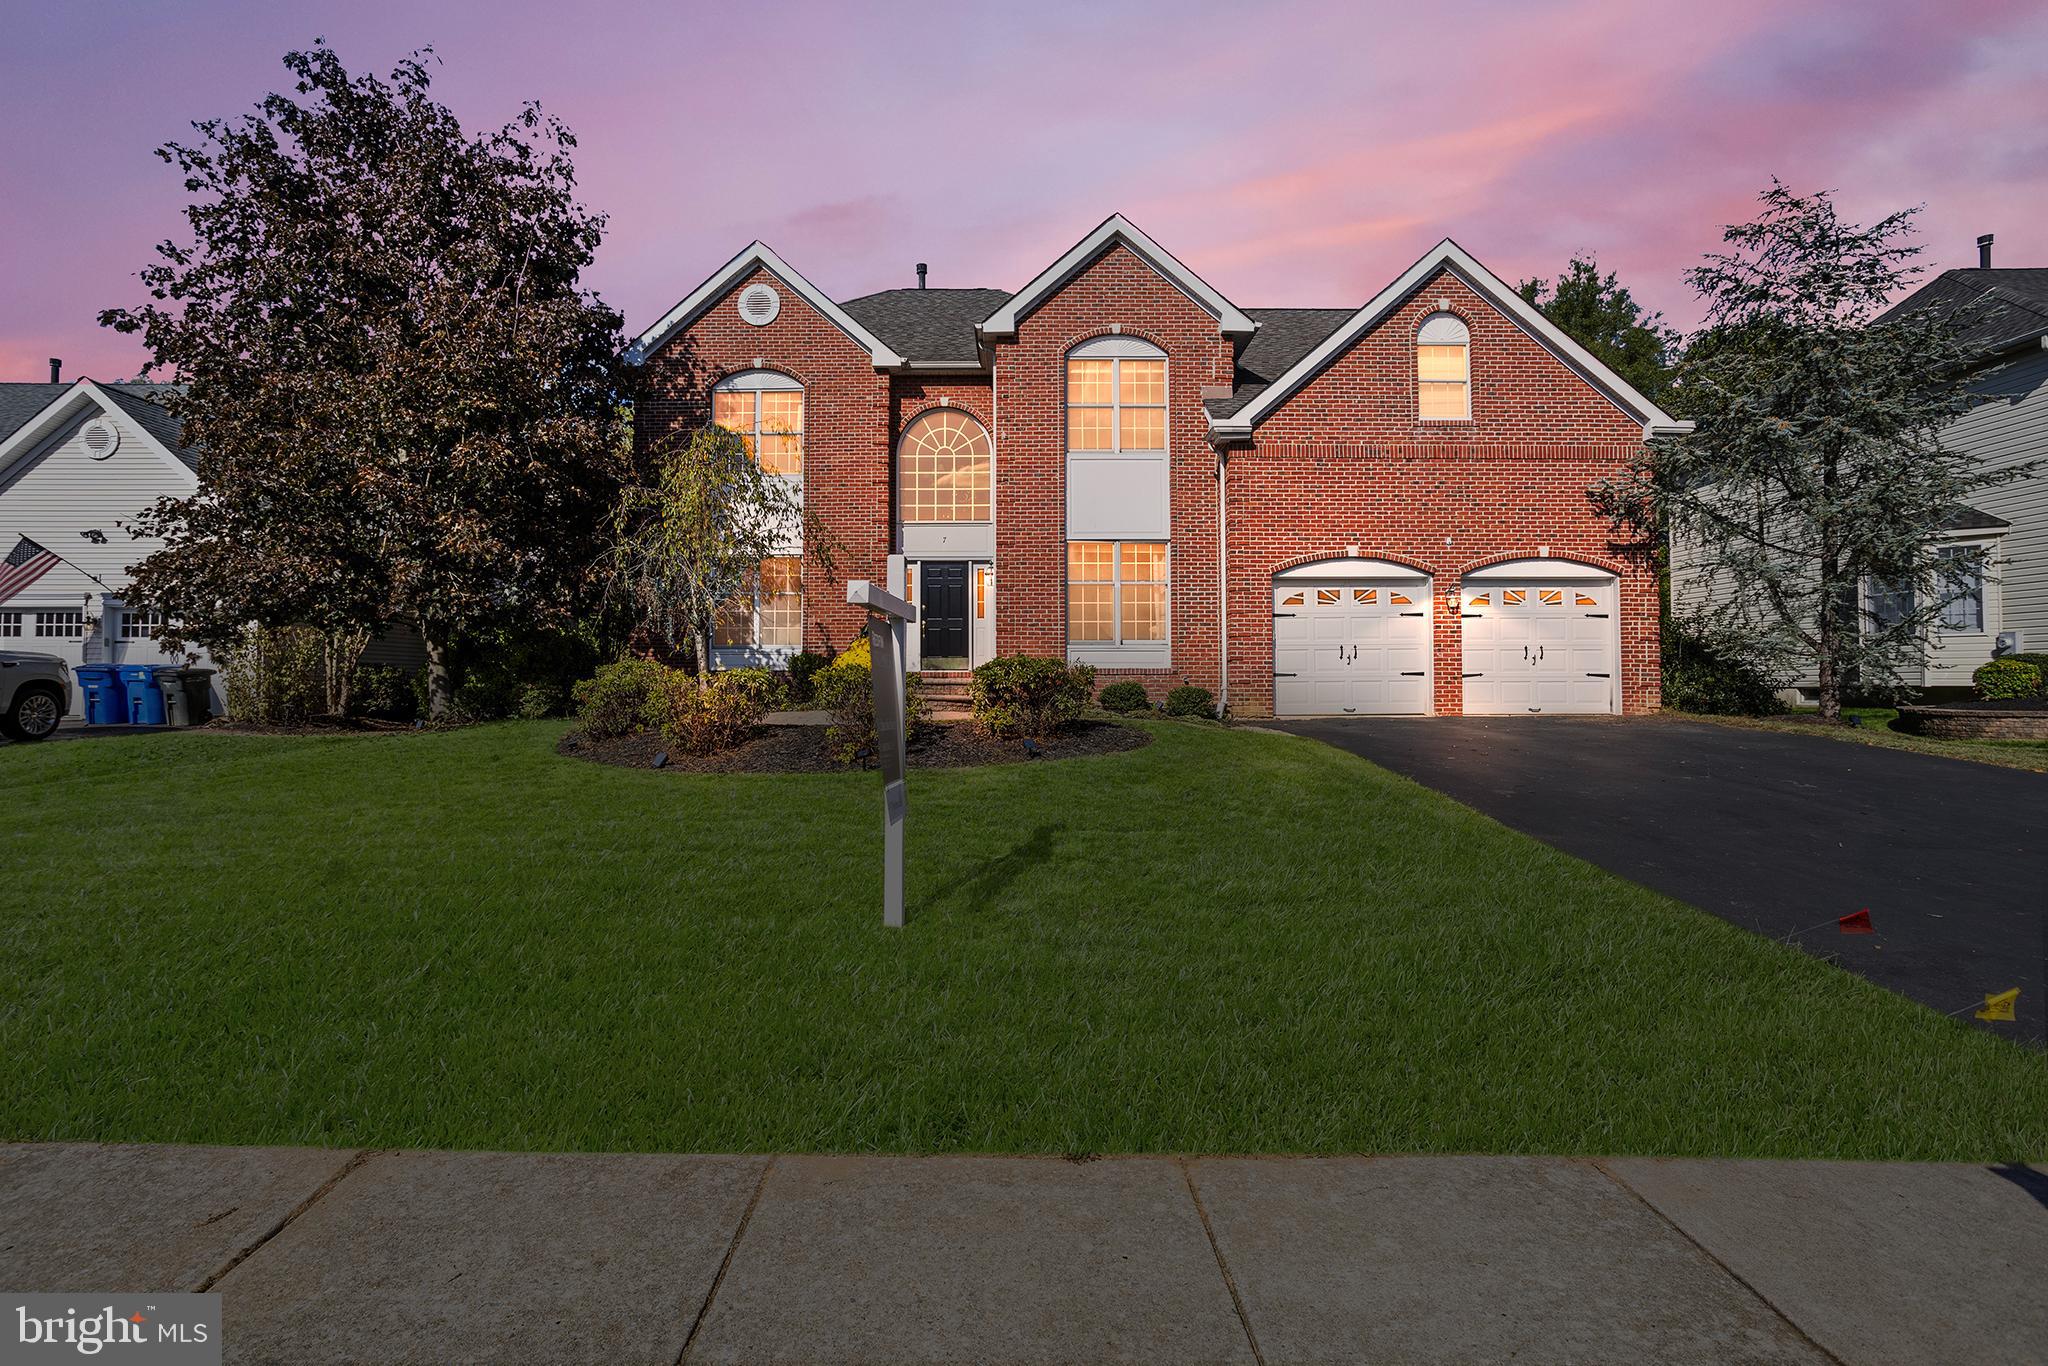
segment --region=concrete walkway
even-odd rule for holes
[[[1465,1157],[1287,1159],[538,1155],[65,1145],[0,1146],[0,1287],[21,1291],[218,1291],[228,1362],[1306,1362],[2015,1362],[2039,1360],[2048,1333],[2048,1170],[2033,1167]]]

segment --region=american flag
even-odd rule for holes
[[[4,603],[30,586],[60,562],[59,556],[23,536],[16,546],[0,564],[0,603]]]

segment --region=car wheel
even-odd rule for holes
[[[57,694],[42,688],[25,688],[17,696],[4,718],[0,718],[0,728],[11,738],[21,741],[35,741],[45,739],[56,731],[62,717],[62,704]]]

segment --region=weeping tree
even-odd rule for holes
[[[1904,672],[1925,658],[1930,629],[1981,567],[1966,555],[1941,556],[1931,542],[1960,502],[2015,473],[1990,471],[1942,443],[1942,430],[1971,404],[1953,318],[1927,310],[1877,322],[1888,301],[1919,275],[1910,208],[1865,227],[1842,220],[1827,192],[1801,197],[1774,180],[1754,221],[1724,229],[1726,251],[1708,255],[1689,277],[1706,307],[1706,327],[1688,342],[1677,376],[1678,407],[1697,424],[1691,434],[1653,440],[1623,474],[1594,490],[1595,504],[1625,527],[1668,530],[1674,570],[1691,589],[1677,605],[1770,677],[1817,671],[1822,717],[1839,721],[1845,686],[1880,695],[1902,691]]]
[[[158,150],[182,176],[190,240],[163,242],[141,277],[153,303],[102,313],[102,324],[140,335],[159,374],[186,386],[166,396],[199,460],[197,494],[161,500],[132,529],[166,542],[135,571],[134,595],[168,613],[181,637],[226,648],[252,626],[310,625],[356,645],[393,621],[416,625],[428,645],[430,710],[439,717],[449,707],[448,649],[455,639],[502,623],[547,626],[572,616],[625,471],[618,315],[580,287],[605,223],[576,200],[571,131],[530,104],[503,129],[472,137],[432,94],[424,53],[399,64],[388,79],[350,75],[334,51],[319,45],[286,56],[293,92],[268,95],[249,116],[195,123],[196,137]]]
[[[753,598],[769,565],[800,544],[829,571],[829,543],[816,519],[806,514],[796,482],[763,470],[740,435],[719,426],[675,431],[649,447],[642,461],[648,476],[622,490],[611,520],[611,537],[604,568],[609,598],[624,607],[637,638],[655,649],[678,653],[687,649],[696,662],[700,685],[709,683],[713,643],[722,614]]]

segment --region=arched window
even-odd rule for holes
[[[803,469],[804,396],[801,384],[789,376],[766,370],[748,370],[728,377],[714,386],[712,416],[716,425],[738,433],[764,471],[800,479]]]
[[[1447,312],[1434,312],[1423,320],[1417,335],[1418,417],[1423,420],[1470,420],[1470,342],[1468,326],[1458,317]]]
[[[1167,446],[1166,399],[1167,362],[1164,351],[1135,337],[1109,336],[1087,341],[1070,352],[1067,363],[1067,449],[1071,452],[1164,452]]]
[[[987,431],[971,416],[949,408],[936,408],[919,415],[903,430],[898,449],[899,506],[902,523],[980,522],[990,520],[992,445]]]

